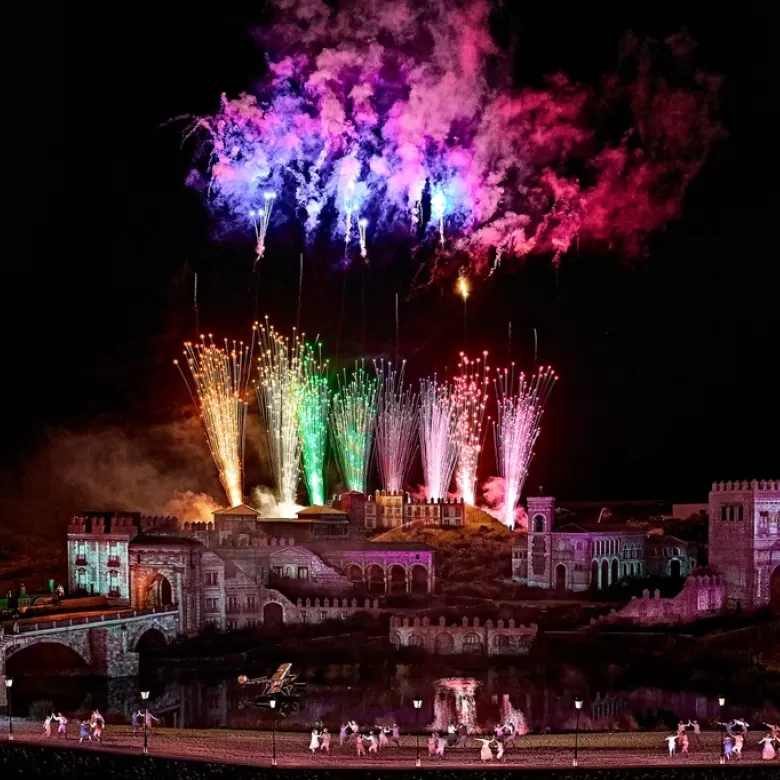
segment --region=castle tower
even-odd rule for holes
[[[548,496],[530,496],[527,500],[529,522],[528,531],[528,586],[550,589],[553,585],[551,559],[552,547],[552,533],[554,518],[555,498]]]
[[[729,607],[758,608],[780,601],[780,480],[749,481],[713,483],[709,498],[709,566],[726,580],[726,593]]]

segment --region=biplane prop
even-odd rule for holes
[[[277,706],[281,709],[292,705],[292,709],[297,709],[298,702],[305,695],[306,683],[298,682],[298,676],[291,673],[292,663],[286,663],[279,666],[275,673],[270,677],[249,678],[244,675],[238,677],[238,682],[243,686],[262,686],[262,692],[256,694],[248,704],[250,706],[269,707],[272,699],[277,702]]]

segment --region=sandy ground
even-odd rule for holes
[[[719,734],[704,733],[698,747],[691,736],[690,755],[668,758],[664,732],[635,732],[619,734],[580,734],[578,741],[579,766],[627,766],[716,764],[719,760]],[[159,756],[247,764],[270,765],[272,753],[272,736],[271,732],[227,730],[187,730],[158,728],[148,735],[149,753]],[[314,764],[326,766],[414,766],[416,755],[416,738],[412,735],[402,735],[401,747],[387,747],[376,756],[358,758],[353,743],[340,748],[337,734],[333,735],[332,753],[312,755],[308,749],[309,735],[300,733],[276,732],[277,763],[281,766],[310,766]],[[527,735],[518,740],[517,747],[508,749],[503,758],[506,766],[540,767],[571,767],[574,753],[574,735]],[[84,741],[80,746],[84,750],[142,753],[143,733],[133,734],[130,727],[109,725],[104,732],[102,743]],[[433,768],[445,764],[451,767],[479,765],[479,743],[470,740],[468,749],[447,749],[443,760],[428,757],[427,737],[420,734],[420,754],[423,767]],[[78,723],[69,722],[67,738],[44,738],[41,725],[23,721],[14,723],[14,740],[49,745],[65,744],[69,747],[78,747]],[[762,763],[758,741],[764,735],[750,732],[741,764]],[[3,719],[1,739],[7,739],[7,719]],[[488,764],[501,767],[501,762],[493,761]]]

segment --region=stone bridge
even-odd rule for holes
[[[72,616],[53,616],[52,619],[19,623],[19,634],[5,633],[0,639],[0,678],[5,677],[7,664],[15,656],[36,645],[49,644],[64,646],[72,651],[84,662],[86,673],[92,676],[124,677],[137,675],[139,666],[139,650],[145,645],[157,646],[171,642],[179,633],[179,606],[105,612]],[[34,673],[36,669],[32,668],[26,671]],[[4,685],[0,694],[5,695]]]

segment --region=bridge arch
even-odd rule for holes
[[[38,639],[30,639],[9,647],[6,653],[5,672],[8,676],[58,676],[89,675],[91,666],[89,654],[75,643],[58,637],[45,636]]]
[[[163,631],[155,627],[150,627],[142,630],[135,642],[134,648],[134,652],[141,653],[166,647],[168,643],[168,639]]]

